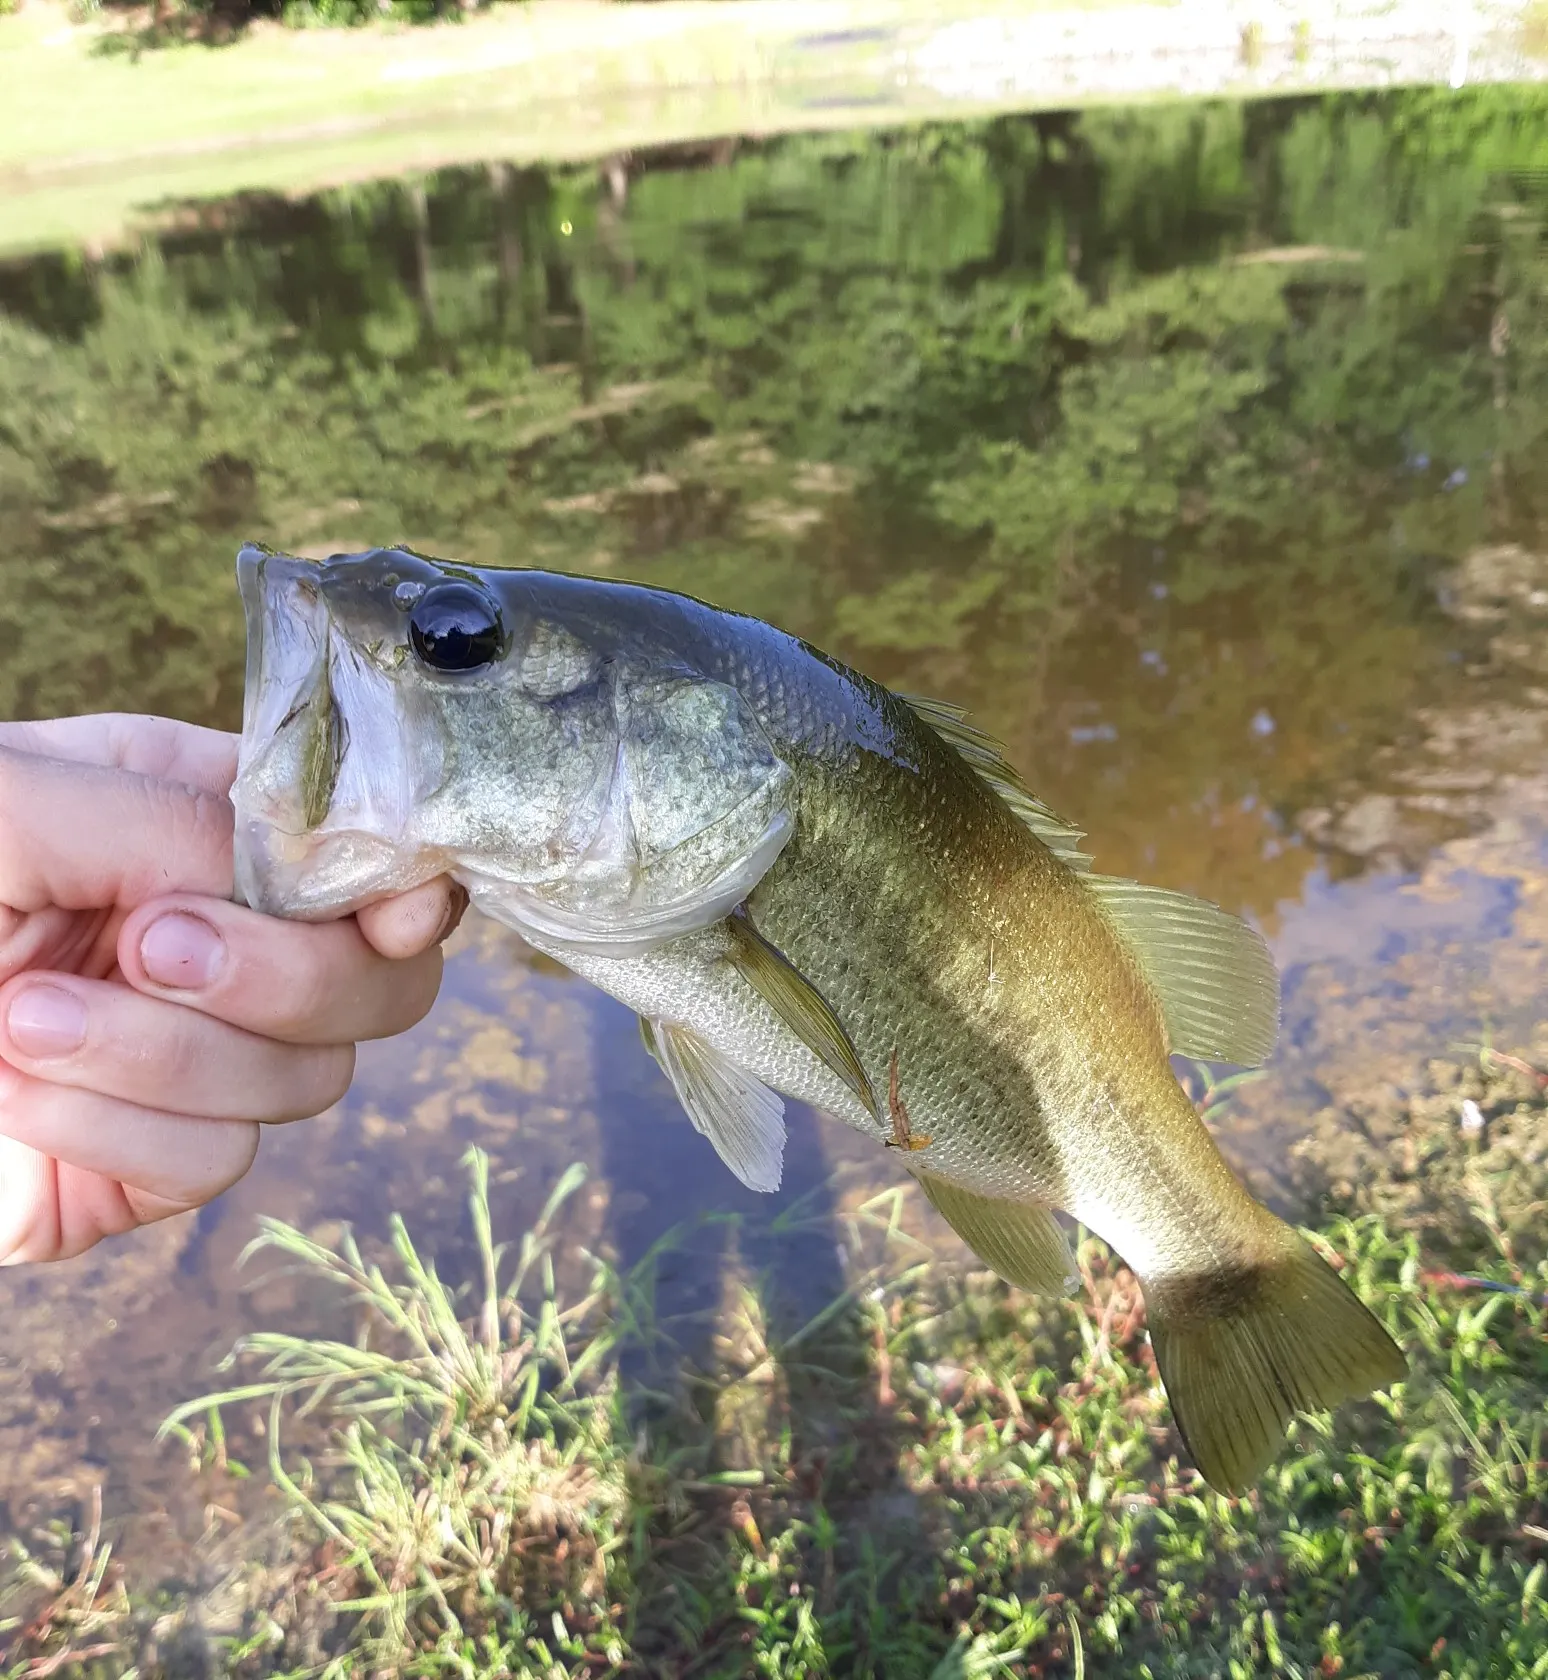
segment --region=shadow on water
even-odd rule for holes
[[[1287,1046],[1268,1077],[1246,1089],[1224,1142],[1267,1194],[1294,1199],[1287,1151],[1344,1092],[1508,1019],[1527,1031],[1543,994],[1544,636],[1548,623],[1541,443],[1548,421],[1543,245],[1548,149],[1535,95],[1499,89],[1042,117],[883,135],[724,143],[558,171],[492,167],[284,202],[257,198],[193,207],[143,247],[98,258],[62,251],[0,270],[0,717],[124,707],[235,725],[243,645],[231,560],[243,537],[317,555],[397,540],[483,564],[537,564],[661,583],[777,621],[889,683],[967,703],[1050,801],[1088,826],[1101,868],[1202,892],[1263,922],[1287,971]],[[706,1210],[739,1217],[695,1228],[661,1273],[666,1311],[713,1334],[733,1276],[755,1282],[769,1320],[796,1325],[846,1286],[842,1216],[898,1173],[890,1160],[833,1124],[793,1112],[785,1188],[772,1204],[739,1188],[679,1112],[624,1011],[477,925],[454,948],[440,1005],[416,1034],[366,1051],[352,1096],[325,1119],[272,1135],[252,1176],[207,1213],[0,1287],[0,1495],[17,1519],[109,1479],[111,1507],[189,1536],[178,1467],[146,1446],[152,1426],[254,1317],[338,1329],[287,1276],[237,1282],[236,1258],[262,1211],[327,1237],[347,1221],[378,1245],[396,1209],[451,1275],[469,1255],[458,1161],[469,1142],[491,1151],[498,1228],[520,1230],[573,1159],[592,1174],[569,1211],[574,1237],[628,1261]]]

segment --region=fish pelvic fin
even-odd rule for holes
[[[779,1188],[786,1135],[783,1100],[750,1074],[735,1065],[692,1030],[672,1022],[641,1018],[641,1035],[647,1048],[662,1067],[696,1130],[710,1141],[723,1162],[748,1189],[769,1194]]]
[[[915,1175],[930,1202],[979,1259],[1009,1283],[1030,1292],[1057,1297],[1070,1295],[1079,1280],[1068,1242],[1049,1207],[988,1197],[965,1189],[934,1174],[917,1170]]]
[[[1208,1275],[1172,1275],[1144,1280],[1151,1339],[1175,1421],[1191,1458],[1206,1481],[1221,1493],[1240,1494],[1253,1484],[1281,1450],[1285,1427],[1295,1413],[1325,1410],[1402,1380],[1408,1372],[1405,1356],[1375,1317],[1306,1241],[1285,1225],[1281,1250],[1271,1259]]]

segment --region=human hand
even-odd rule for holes
[[[439,944],[454,927],[467,900],[444,878],[338,922],[308,925],[271,919],[232,903],[232,811],[226,796],[237,768],[235,737],[159,718],[103,715],[33,724],[0,724],[0,1264],[72,1257],[109,1235],[202,1206],[245,1174],[257,1150],[260,1125],[316,1115],[341,1097],[352,1079],[356,1041],[400,1033],[423,1017],[435,998],[443,966]]]

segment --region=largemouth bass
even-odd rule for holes
[[[1077,830],[1034,797],[992,742],[949,705],[895,694],[772,626],[663,590],[527,570],[480,571],[390,548],[314,563],[245,546],[237,563],[250,636],[244,726],[235,800],[238,892],[255,908],[288,917],[330,918],[448,872],[479,907],[628,1006],[692,1120],[742,1182],[765,1192],[778,1187],[785,1137],[781,1094],[805,1101],[887,1145],[969,1247],[1012,1285],[1058,1295],[1075,1287],[1073,1259],[1053,1210],[1063,1209],[1107,1239],[1142,1281],[1156,1360],[1181,1436],[1204,1478],[1222,1490],[1244,1490],[1280,1449],[1286,1421],[1402,1379],[1405,1359],[1376,1319],[1300,1236],[1247,1195],[1171,1072],[1168,1051],[1253,1066],[1271,1054],[1278,1026],[1278,979],[1263,940],[1242,922],[1200,899],[1094,873]]]

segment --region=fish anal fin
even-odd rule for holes
[[[1260,1065],[1273,1052],[1279,1025],[1279,982],[1274,962],[1261,935],[1237,917],[1208,902],[1181,893],[1113,877],[1090,875],[1085,879],[1133,953],[1160,1000],[1170,1048],[1182,1054],[1246,1066]]]
[[[1049,1207],[988,1197],[965,1189],[933,1173],[915,1173],[929,1201],[978,1258],[1011,1284],[1031,1292],[1058,1297],[1072,1293],[1078,1278],[1068,1241]]]
[[[873,1116],[879,1117],[877,1098],[849,1036],[820,992],[781,952],[758,932],[743,907],[726,920],[732,942],[726,958],[791,1032],[834,1072]]]
[[[782,1098],[732,1063],[691,1029],[658,1019],[641,1032],[671,1082],[694,1127],[711,1142],[724,1163],[748,1189],[771,1193],[779,1188],[786,1131]]]
[[[1032,833],[1069,867],[1083,873],[1089,870],[1092,858],[1079,847],[1085,833],[1033,795],[1005,755],[1003,745],[966,720],[965,709],[948,702],[900,692],[896,695],[916,716],[942,738],[997,795]]]
[[[1183,1443],[1204,1479],[1219,1491],[1237,1494],[1251,1486],[1282,1449],[1285,1426],[1296,1412],[1324,1411],[1405,1378],[1406,1358],[1374,1316],[1305,1240],[1287,1229],[1284,1255],[1268,1263],[1207,1276],[1144,1280],[1150,1332],[1158,1366]]]

